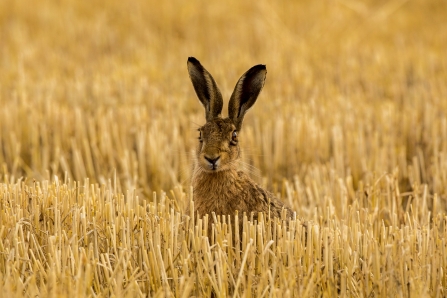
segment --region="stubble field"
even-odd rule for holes
[[[17,1],[0,1],[0,292],[3,297],[207,297],[212,294],[219,297],[441,297],[447,295],[447,27],[446,1],[279,1],[227,2],[183,1]],[[205,122],[203,108],[197,99],[185,68],[188,56],[196,56],[213,75],[227,101],[238,78],[252,65],[267,64],[267,83],[253,108],[247,113],[239,139],[244,154],[241,166],[260,184],[273,191],[296,211],[296,219],[285,223],[265,217],[256,223],[240,213],[237,218],[244,226],[243,234],[235,233],[228,216],[210,215],[202,219],[184,212],[193,192],[189,184],[199,127]],[[207,235],[206,221],[216,221],[212,235]]]

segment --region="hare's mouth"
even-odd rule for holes
[[[203,164],[199,166],[206,172],[210,173],[217,172],[222,170],[222,167],[215,165],[203,165]]]

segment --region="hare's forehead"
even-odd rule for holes
[[[204,133],[215,134],[226,134],[235,130],[235,126],[230,119],[227,118],[225,119],[218,118],[206,123],[201,129]]]

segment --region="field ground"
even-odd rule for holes
[[[447,55],[447,1],[439,0],[352,1],[348,0],[301,1],[231,1],[211,3],[204,1],[57,1],[43,0],[38,2],[8,0],[0,2],[0,213],[0,293],[5,297],[208,297],[213,292],[220,297],[445,297],[447,293]],[[227,100],[240,74],[257,63],[267,64],[267,82],[255,106],[247,113],[240,137],[244,161],[242,165],[261,184],[274,192],[296,210],[297,218],[288,223],[263,217],[258,223],[239,213],[236,220],[243,221],[243,233],[234,232],[234,217],[198,217],[183,213],[192,193],[189,184],[198,127],[205,122],[203,109],[195,95],[186,70],[186,59],[195,55],[213,75]],[[211,236],[204,228],[209,220],[217,222]]]

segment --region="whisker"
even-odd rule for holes
[[[249,164],[245,162],[240,161],[240,164],[244,170],[246,172],[260,179],[262,179],[261,171],[257,168],[252,165]]]
[[[239,162],[246,167],[247,167],[254,170],[260,171],[259,169],[252,165],[246,162],[242,161]]]
[[[195,129],[197,129],[201,127],[202,127],[202,125],[194,122],[193,121],[189,121],[196,126]]]

